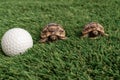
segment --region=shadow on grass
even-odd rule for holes
[[[80,31],[76,31],[75,33],[75,37],[80,38],[82,37],[82,32]]]
[[[6,56],[2,50],[1,43],[0,46],[0,54]]]

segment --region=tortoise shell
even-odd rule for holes
[[[84,28],[82,32],[83,37],[87,36],[92,37],[96,37],[100,35],[105,36],[103,35],[107,36],[107,34],[105,34],[104,27],[98,23],[94,22],[92,22],[84,26]]]
[[[41,33],[41,38],[40,42],[54,41],[58,40],[59,39],[63,40],[66,39],[66,35],[65,37],[66,33],[65,35],[65,30],[63,29],[61,25],[55,23],[51,23],[47,25],[43,28],[43,29]]]

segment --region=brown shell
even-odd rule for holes
[[[84,26],[84,28],[82,32],[83,35],[87,34],[92,31],[96,30],[100,32],[102,34],[106,33],[104,31],[104,30],[103,26],[98,23],[94,22],[92,22]]]
[[[43,28],[43,29],[41,33],[41,39],[43,39],[47,38],[52,35],[60,36],[59,37],[60,39],[65,38],[65,31],[62,27],[61,25],[55,23],[51,23],[47,25]]]

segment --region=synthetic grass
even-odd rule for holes
[[[5,56],[0,45],[0,80],[119,80],[120,78],[120,0],[18,0],[0,0],[0,39],[1,39],[4,33],[9,29],[16,27],[24,28],[26,30],[32,35],[34,42],[34,46],[24,54],[19,56],[11,57]],[[38,42],[40,38],[40,33],[43,27],[50,22],[54,22],[58,23],[62,25],[66,31],[68,39],[63,41],[61,40],[53,43],[39,44]],[[81,31],[84,25],[93,21],[98,22],[104,26],[105,30],[109,35],[109,37],[102,37],[95,40],[92,40],[87,38],[81,39],[80,36]]]

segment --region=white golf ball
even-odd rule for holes
[[[23,54],[25,51],[33,46],[33,41],[31,36],[26,30],[19,28],[15,28],[8,30],[3,36],[1,42],[2,49],[5,54],[9,56],[15,56],[13,55]]]

